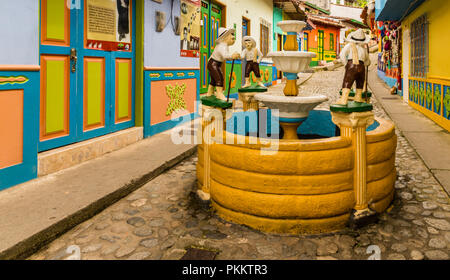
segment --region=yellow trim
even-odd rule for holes
[[[423,78],[409,77],[409,80],[413,80],[415,81],[432,83],[437,84],[448,86],[450,86],[450,78],[439,77],[435,76],[431,76],[427,78]]]
[[[435,113],[411,101],[409,101],[409,105],[423,114],[429,118],[448,131],[450,131],[450,120],[448,120],[442,116],[438,115]],[[442,109],[441,107],[441,111],[442,113]]]

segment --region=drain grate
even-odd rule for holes
[[[214,260],[216,257],[218,253],[218,252],[208,250],[204,249],[194,248],[188,248],[186,254],[179,260]]]
[[[392,97],[382,97],[382,99],[391,100],[395,100],[399,98],[394,96]]]

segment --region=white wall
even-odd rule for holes
[[[0,65],[39,65],[39,0],[0,0],[0,27],[1,31],[0,48]]]
[[[170,21],[169,23],[162,32],[156,32],[156,24],[155,15],[156,11],[160,11],[166,13],[166,20],[169,21],[171,12],[171,1],[165,0],[161,4],[150,0],[145,0],[144,5],[145,12],[144,17],[144,67],[199,67],[200,63],[200,58],[182,57],[180,55],[180,36],[174,34]],[[173,8],[173,16],[180,16],[180,0],[175,0]]]
[[[330,10],[331,16],[345,17],[353,19],[360,21],[362,21],[361,17],[360,16],[362,12],[363,8],[358,8],[346,6],[331,4],[330,6]]]
[[[230,48],[230,52],[242,52],[242,17],[247,17],[250,21],[250,34],[256,41],[259,49],[260,43],[260,25],[262,20],[265,20],[269,25],[269,51],[273,50],[272,44],[273,44],[273,0],[229,0],[225,1],[221,1],[226,5],[226,24],[228,28],[232,28],[236,24],[237,37],[236,43]]]
[[[402,64],[403,78],[403,85],[402,89],[403,95],[403,101],[407,103],[409,102],[409,83],[410,63],[409,59],[410,55],[410,48],[409,44],[410,40],[410,30],[408,29],[403,29],[402,32],[402,52],[403,60],[402,58],[403,66]]]
[[[330,2],[333,2],[329,0],[308,0],[310,1],[306,1],[320,7],[324,9],[329,10],[330,8]]]

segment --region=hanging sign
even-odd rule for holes
[[[200,49],[200,8],[201,0],[181,0],[180,7],[181,8],[180,27],[181,34],[180,35],[180,56],[185,57],[200,57],[199,47]]]
[[[131,50],[131,0],[86,0],[86,43],[86,47],[90,49],[97,49],[111,51],[123,50],[127,51]]]

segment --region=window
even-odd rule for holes
[[[427,16],[425,14],[412,22],[411,27],[411,76],[420,77],[424,78],[428,72],[428,35],[429,37]]]
[[[303,51],[307,51],[309,50],[308,45],[308,33],[304,32],[304,46]]]
[[[262,24],[260,26],[261,33],[260,31],[260,49],[263,55],[264,56],[266,56],[268,54],[269,50],[269,28],[266,26]]]
[[[245,36],[250,36],[250,20],[244,17],[242,19],[242,34],[243,38]]]
[[[330,33],[330,50],[333,51],[334,51],[334,43],[335,45],[334,38],[334,34],[332,33]]]

